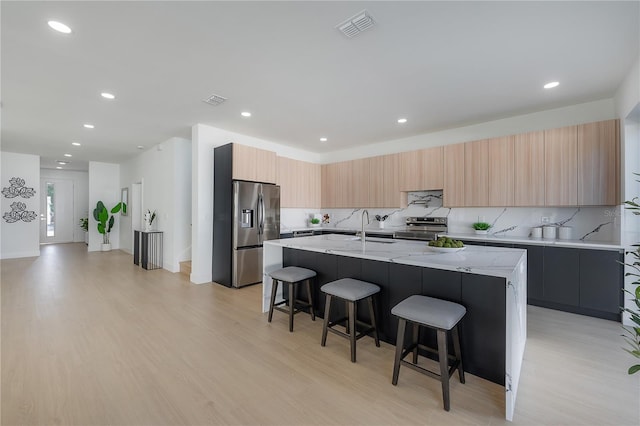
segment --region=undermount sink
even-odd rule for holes
[[[365,238],[365,242],[369,242],[387,244],[391,244],[396,243],[396,241],[388,239],[371,237],[372,238]],[[361,238],[358,236],[348,236],[350,237],[345,237],[345,240],[350,241],[361,241]]]

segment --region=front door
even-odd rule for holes
[[[40,242],[45,244],[48,243],[60,243],[73,242],[74,216],[73,181],[69,180],[44,178],[41,181],[41,211],[40,218],[41,222],[40,233]]]

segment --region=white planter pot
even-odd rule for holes
[[[111,246],[110,242],[109,244],[104,244],[104,242],[101,246],[101,250],[104,251],[111,251]]]
[[[85,244],[88,244],[88,235],[89,233],[85,231],[84,234],[84,240]]]
[[[475,230],[475,234],[482,235],[486,235],[488,234],[488,230]]]
[[[385,222],[383,221],[379,221],[378,224],[379,228],[383,229],[384,227],[385,229]]]

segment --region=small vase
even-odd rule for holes
[[[109,243],[105,244],[104,242],[101,246],[101,250],[106,252],[107,251],[111,251],[111,244]]]
[[[383,221],[379,221],[378,224],[379,228],[381,229],[385,228],[385,222]]]
[[[488,234],[488,230],[475,230],[475,234],[482,235],[486,235]]]

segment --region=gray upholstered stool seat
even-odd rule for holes
[[[325,346],[328,331],[350,340],[351,358],[351,362],[356,362],[356,341],[362,337],[373,331],[375,340],[376,346],[380,347],[378,332],[376,324],[374,301],[374,296],[380,291],[380,287],[374,284],[350,278],[345,278],[325,284],[321,287],[321,291],[326,294],[326,300],[321,345]],[[347,316],[334,321],[330,321],[331,304],[332,298],[338,298],[346,301],[348,314]],[[367,299],[369,310],[371,320],[370,324],[357,320],[357,302],[365,299]],[[346,323],[346,333],[333,328],[336,324]],[[357,325],[364,326],[367,328],[357,335]]]
[[[392,381],[393,385],[397,385],[400,365],[404,365],[429,376],[440,379],[442,385],[444,408],[447,412],[450,408],[449,379],[457,368],[461,384],[465,382],[461,354],[458,328],[458,324],[466,313],[466,308],[459,304],[430,297],[417,295],[413,295],[393,307],[391,313],[399,318],[393,376]],[[438,374],[418,365],[418,349],[438,354],[440,373]],[[437,350],[423,345],[419,343],[419,330],[421,326],[436,330],[437,338]],[[404,348],[406,322],[411,323],[413,328],[412,344],[408,347]],[[448,355],[446,332],[451,330],[455,356]],[[413,362],[403,360],[409,353],[413,353]],[[449,359],[454,361],[449,367]]]
[[[317,275],[315,271],[309,269],[291,266],[272,271],[269,275],[272,279],[272,286],[268,322],[271,322],[274,309],[289,314],[289,331],[293,332],[293,319],[295,314],[303,311],[303,309],[308,308],[310,312],[311,317],[315,322],[315,315],[313,305],[313,299],[310,281]],[[275,303],[279,281],[288,285],[288,299],[278,303]],[[297,285],[306,281],[306,285],[308,297],[308,301],[302,301],[297,298]],[[280,305],[288,303],[288,309],[281,308]]]

